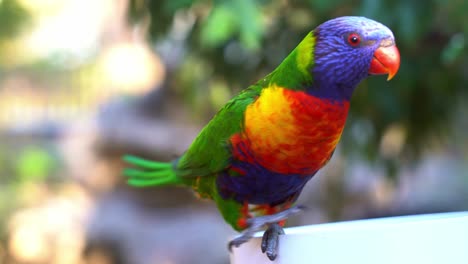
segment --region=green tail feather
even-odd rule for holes
[[[129,185],[136,187],[161,186],[166,185],[175,185],[183,183],[182,179],[178,177],[173,169],[173,165],[171,163],[161,162],[156,162],[142,159],[135,156],[127,155],[123,157],[123,160],[137,168],[128,168],[124,169],[123,173],[128,179],[127,181]]]

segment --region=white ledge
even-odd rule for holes
[[[284,229],[286,234],[280,237],[278,258],[272,262],[260,251],[260,246],[262,233],[257,233],[255,237],[238,248],[234,248],[230,256],[231,264],[269,264],[273,263],[294,264],[308,263],[317,264],[407,264],[468,264],[468,212],[445,213],[383,218],[342,222],[288,228]]]

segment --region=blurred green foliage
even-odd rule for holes
[[[28,146],[21,152],[16,162],[16,168],[17,174],[21,181],[42,181],[46,179],[51,173],[54,166],[54,160],[51,156],[46,149],[35,146]]]
[[[211,12],[202,25],[201,38],[201,44],[210,47],[215,47],[230,40],[232,36],[237,35],[241,45],[248,49],[259,49],[261,44],[261,40],[263,32],[263,26],[259,15],[260,11],[255,1],[245,0],[236,0],[232,1],[221,1]],[[242,19],[239,19],[239,14],[242,14]]]
[[[197,115],[207,121],[219,107],[219,100],[214,104],[209,95],[215,90],[224,97],[244,88],[276,67],[287,54],[293,49],[306,33],[324,21],[337,16],[350,15],[365,16],[380,21],[393,30],[401,53],[402,63],[398,75],[389,83],[382,77],[373,77],[362,83],[353,99],[349,124],[352,128],[346,129],[343,138],[343,150],[362,154],[372,160],[378,157],[391,168],[403,157],[413,159],[423,149],[430,147],[433,139],[447,136],[456,106],[466,100],[468,88],[468,51],[467,47],[468,27],[468,1],[446,0],[388,0],[384,1],[316,0],[301,1],[259,0],[222,0],[206,1],[174,0],[170,1],[147,1],[151,19],[150,33],[156,43],[170,37],[172,27],[189,15],[195,16],[195,23],[184,43],[189,48],[186,55],[171,77],[170,83],[180,95],[190,102]],[[395,124],[403,127],[406,138],[403,150],[407,155],[395,155],[383,158],[376,153],[383,136],[389,127]],[[227,87],[231,91],[219,93],[220,87]]]
[[[2,25],[0,28],[0,41],[13,37],[18,31],[22,29],[22,27],[26,25],[29,20],[29,17],[27,13],[16,0],[0,0],[0,25]]]

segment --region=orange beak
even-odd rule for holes
[[[395,76],[398,71],[400,64],[400,55],[398,50],[395,44],[388,46],[380,46],[374,53],[370,66],[368,73],[376,75],[379,74],[388,74],[387,80],[391,80]]]

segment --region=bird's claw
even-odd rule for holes
[[[242,244],[248,241],[253,237],[255,233],[261,230],[264,226],[268,226],[267,230],[263,233],[261,248],[262,252],[266,254],[270,260],[274,260],[277,256],[279,240],[279,235],[284,234],[284,231],[278,223],[279,222],[286,219],[290,216],[298,213],[306,209],[304,206],[298,205],[274,214],[256,217],[251,218],[247,220],[248,228],[243,231],[240,236],[236,238],[229,242],[228,247],[232,253],[232,247],[238,247]]]
[[[262,252],[266,254],[268,258],[272,261],[276,259],[278,252],[279,240],[279,236],[284,234],[284,230],[278,223],[274,223],[269,225],[268,229],[264,232],[262,239],[261,248]]]

